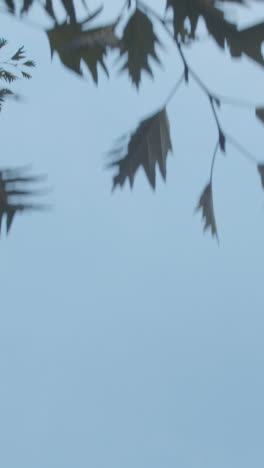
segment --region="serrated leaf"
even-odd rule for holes
[[[98,81],[98,64],[100,64],[108,76],[108,72],[104,61],[108,48],[112,48],[117,46],[119,41],[114,32],[115,24],[112,24],[104,27],[100,27],[83,31],[83,25],[85,21],[80,24],[70,24],[64,23],[60,25],[56,25],[53,29],[47,31],[52,55],[56,51],[64,65],[76,73],[82,76],[81,65],[81,61],[83,60],[89,69],[96,85]]]
[[[11,60],[18,61],[26,57],[25,56],[24,46],[23,46],[21,47],[17,50],[17,51],[11,58]]]
[[[259,164],[257,167],[259,173],[261,178],[262,187],[264,188],[264,164]]]
[[[142,121],[134,133],[131,137],[129,142],[126,156],[112,163],[111,167],[118,167],[119,172],[113,179],[113,189],[119,184],[121,188],[128,178],[132,189],[135,175],[140,166],[142,166],[153,189],[155,189],[155,167],[157,162],[164,181],[166,178],[166,161],[168,152],[172,149],[169,126],[166,109],[164,108],[150,117]]]
[[[17,78],[17,76],[6,70],[0,69],[0,79],[2,79],[9,83],[10,83],[16,80]]]
[[[71,23],[76,23],[76,17],[75,8],[73,2],[73,0],[62,0],[63,5],[66,11],[68,16],[69,16]]]
[[[212,188],[212,184],[208,183],[201,195],[197,206],[196,211],[202,210],[202,216],[204,220],[204,231],[210,228],[213,236],[215,235],[218,238],[216,223],[215,219],[213,201]]]
[[[31,79],[33,77],[28,73],[27,73],[22,70],[21,73],[23,77],[27,79]]]
[[[153,76],[148,60],[150,56],[158,63],[160,63],[155,50],[155,45],[161,43],[153,31],[153,26],[148,16],[137,8],[129,20],[124,30],[120,48],[120,56],[126,55],[127,59],[121,71],[128,70],[128,72],[133,84],[138,88],[141,80],[142,71],[145,70],[149,75]]]
[[[56,18],[55,13],[53,7],[52,0],[46,0],[44,7],[45,10],[54,21],[56,22]]]

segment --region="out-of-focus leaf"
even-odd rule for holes
[[[39,194],[40,192],[23,188],[24,184],[40,181],[41,177],[27,176],[23,175],[23,168],[19,169],[15,169],[1,170],[0,173],[0,233],[1,231],[1,226],[3,217],[6,216],[6,231],[9,232],[13,220],[16,213],[20,211],[38,210],[46,208],[45,205],[29,203],[24,203],[24,198]]]
[[[120,48],[120,56],[126,55],[127,59],[121,71],[127,69],[132,82],[138,87],[140,83],[142,71],[145,70],[149,75],[154,76],[148,62],[149,57],[151,57],[158,63],[160,63],[155,50],[155,45],[161,43],[154,32],[152,23],[144,13],[137,8],[129,20],[124,30]]]
[[[264,107],[259,107],[255,109],[255,113],[258,118],[258,119],[262,121],[263,124],[264,122]]]
[[[2,106],[5,100],[5,98],[13,94],[11,90],[7,88],[4,88],[0,89],[0,111],[2,110]]]
[[[117,175],[113,177],[113,190],[118,184],[122,187],[128,178],[132,189],[134,180],[136,172],[141,165],[144,169],[147,177],[153,189],[155,188],[155,167],[157,162],[162,176],[166,180],[166,161],[168,152],[172,149],[171,141],[170,137],[169,124],[165,107],[150,117],[142,121],[134,133],[131,137],[129,142],[126,156],[112,163],[111,167],[117,166],[119,171]],[[123,150],[117,150],[116,153],[118,154]]]
[[[26,13],[29,11],[32,6],[34,2],[34,0],[24,0],[23,3],[22,9],[21,10],[21,14]]]
[[[194,39],[199,17],[203,18],[208,32],[223,50],[227,44],[232,57],[240,57],[244,54],[256,62],[263,66],[264,60],[261,51],[261,47],[264,40],[264,22],[245,29],[239,30],[236,25],[226,20],[223,13],[218,7],[218,2],[214,0],[167,0],[167,8],[172,7],[174,17],[173,21],[174,27],[174,34],[175,38],[183,37],[185,33],[185,21],[187,18],[190,22],[190,30],[189,37]],[[230,2],[231,0],[225,0]]]
[[[71,21],[71,23],[75,23],[76,21],[75,6],[74,8],[73,0],[62,0],[62,2],[67,13]]]
[[[1,38],[0,41],[0,49],[6,45],[7,43],[7,41],[3,38]]]
[[[55,22],[57,22],[55,14],[53,7],[52,0],[46,0],[44,7],[45,10],[54,21],[55,19]]]
[[[208,183],[201,195],[197,206],[196,211],[202,210],[202,216],[204,220],[204,231],[210,228],[213,236],[215,235],[218,238],[216,223],[215,219],[213,203],[212,187],[212,183]]]
[[[4,0],[9,11],[9,12],[13,14],[14,12],[15,14],[15,5],[14,0]]]
[[[108,48],[118,47],[119,41],[115,34],[115,23],[104,27],[100,27],[83,31],[83,23],[78,24],[72,24],[64,23],[60,25],[56,25],[54,28],[47,31],[52,56],[55,50],[59,55],[60,59],[65,66],[80,75],[82,75],[81,62],[83,60],[89,69],[96,84],[98,81],[98,72],[97,67],[99,63],[102,67],[108,76],[108,72],[104,61]]]
[[[262,186],[264,189],[264,164],[260,164],[257,166],[258,170],[259,174],[260,174]]]
[[[17,50],[17,51],[11,58],[11,60],[18,61],[25,58],[25,53],[24,46],[23,46],[21,47]]]

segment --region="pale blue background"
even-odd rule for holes
[[[24,44],[29,56],[39,63],[31,82],[18,84],[27,100],[24,104],[7,103],[1,116],[1,166],[32,164],[35,172],[49,174],[48,184],[54,190],[44,199],[55,206],[52,212],[16,217],[10,236],[1,240],[0,385],[0,466],[4,468],[147,468],[249,468],[264,468],[264,355],[263,332],[264,195],[256,168],[228,144],[226,157],[219,156],[216,163],[214,195],[220,246],[209,234],[203,235],[200,214],[193,216],[194,209],[209,176],[210,162],[217,135],[207,100],[195,83],[181,89],[168,106],[174,155],[168,157],[168,174],[166,186],[158,175],[156,194],[151,190],[142,171],[137,176],[133,193],[128,186],[111,194],[111,172],[103,170],[107,152],[116,137],[136,127],[138,120],[159,108],[182,71],[182,65],[170,40],[162,34],[167,50],[162,54],[164,70],[155,66],[156,82],[145,78],[139,94],[129,85],[126,75],[107,81],[102,72],[99,87],[94,86],[91,79],[82,81],[63,68],[56,58],[51,66],[47,38],[40,32],[1,15],[1,36],[8,38],[12,47]],[[264,69],[246,60],[233,62],[207,38],[186,52],[187,59],[209,86],[220,93],[260,103],[264,102]],[[224,127],[263,160],[264,127],[254,118],[254,111],[223,106],[220,115]],[[112,19],[122,2],[116,1],[106,8],[105,18]],[[248,24],[254,18],[247,9],[239,15],[241,24]],[[264,8],[258,7],[255,18],[264,18]],[[165,3],[157,1],[152,4],[158,9]]]

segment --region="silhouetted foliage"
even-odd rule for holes
[[[197,71],[193,70],[185,57],[184,50],[197,40],[197,31],[199,20],[203,19],[207,31],[220,49],[229,51],[232,58],[246,56],[260,66],[264,65],[261,47],[264,40],[264,22],[242,29],[225,17],[223,5],[231,2],[246,6],[245,0],[167,0],[164,13],[153,10],[151,4],[138,0],[126,0],[115,20],[108,24],[92,27],[93,21],[99,19],[104,5],[92,12],[89,8],[89,1],[61,0],[60,6],[64,8],[64,18],[60,19],[57,12],[57,0],[0,0],[8,13],[22,17],[28,15],[36,4],[43,9],[52,23],[51,27],[45,31],[49,41],[52,57],[56,51],[64,67],[79,75],[84,75],[85,64],[91,75],[93,81],[97,86],[100,76],[98,68],[99,64],[109,78],[110,73],[106,65],[106,57],[115,49],[121,58],[126,58],[120,71],[127,72],[132,83],[138,91],[142,82],[144,71],[153,78],[154,74],[150,59],[160,64],[161,41],[157,32],[156,23],[164,30],[174,42],[176,50],[182,60],[182,72],[169,96],[165,99],[158,112],[154,112],[150,117],[142,121],[127,142],[127,152],[123,144],[109,153],[113,159],[108,167],[117,167],[118,171],[113,178],[113,189],[117,186],[123,187],[127,179],[133,188],[135,175],[139,167],[143,167],[150,185],[155,189],[156,162],[165,181],[166,175],[166,166],[167,154],[172,148],[166,111],[166,105],[182,83],[188,84],[193,79],[208,98],[217,130],[216,147],[212,157],[210,180],[199,199],[197,210],[201,210],[205,223],[204,229],[210,228],[212,235],[218,237],[213,206],[213,177],[214,163],[218,151],[227,152],[226,142],[233,145],[256,164],[264,189],[264,165],[222,129],[218,116],[218,107],[226,100],[232,104],[232,98],[225,98],[213,92],[204,84]],[[0,69],[0,78],[10,83],[15,79],[11,71]],[[254,107],[256,117],[264,124],[264,109],[261,105]],[[20,48],[10,60],[21,62],[24,57],[24,49]],[[0,106],[10,91],[4,87],[0,93]],[[29,67],[35,64],[30,61],[23,61],[23,67]],[[21,69],[22,77],[29,78],[28,71]],[[5,46],[5,40],[1,41],[0,48]]]
[[[25,199],[43,193],[36,190],[30,190],[23,188],[27,185],[42,180],[43,176],[32,176],[24,175],[28,168],[16,168],[12,169],[0,170],[0,234],[1,232],[2,220],[5,214],[6,216],[6,231],[9,232],[13,220],[16,213],[20,212],[45,209],[45,205],[25,201]]]

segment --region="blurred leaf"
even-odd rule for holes
[[[215,218],[214,212],[213,201],[212,189],[212,185],[210,182],[205,188],[200,197],[199,202],[197,206],[196,211],[202,210],[202,216],[204,220],[205,224],[204,227],[204,231],[210,228],[213,236],[215,235],[218,240],[218,237]]]
[[[23,198],[41,193],[33,190],[26,190],[22,188],[23,184],[40,180],[40,177],[25,177],[23,174],[23,168],[19,169],[15,169],[1,170],[0,173],[0,233],[1,231],[1,225],[4,215],[6,215],[6,230],[8,234],[11,227],[15,214],[19,211],[37,210],[45,208],[45,206],[40,204],[25,203]],[[17,199],[19,199],[20,203],[17,203]],[[20,175],[22,171],[22,176]]]
[[[4,0],[8,9],[10,13],[15,13],[15,5],[14,0]]]
[[[44,7],[45,11],[48,13],[51,18],[55,20],[55,22],[57,22],[56,19],[55,13],[53,7],[52,0],[46,0]]]
[[[258,170],[259,174],[260,174],[262,186],[264,189],[264,164],[260,164],[257,166]]]
[[[135,174],[141,165],[144,169],[147,177],[153,189],[155,188],[155,167],[157,162],[159,166],[161,174],[164,180],[166,179],[166,162],[168,151],[172,149],[169,126],[166,110],[165,108],[150,117],[142,121],[135,132],[131,137],[129,142],[126,156],[112,163],[111,167],[117,166],[119,170],[118,174],[113,178],[113,189],[118,185],[123,186],[128,177],[131,186],[133,187]],[[116,153],[118,154],[122,151],[117,148]]]
[[[264,107],[259,107],[255,109],[255,113],[256,115],[259,119],[260,120],[261,120],[263,124],[264,122]]]
[[[0,69],[0,79],[2,79],[9,83],[10,83],[16,80],[17,78],[17,76],[6,70],[2,69]]]
[[[54,28],[47,31],[52,56],[55,50],[59,55],[60,59],[65,66],[80,75],[83,75],[81,68],[81,59],[85,62],[90,71],[94,81],[97,85],[98,79],[98,72],[97,67],[99,62],[108,76],[108,72],[104,62],[104,59],[107,53],[107,49],[118,46],[119,41],[114,32],[115,24],[112,24],[105,27],[100,27],[93,29],[83,31],[82,29],[85,22],[78,24],[70,24],[64,23],[60,25],[56,25]]]
[[[22,47],[20,47],[17,51],[11,58],[11,60],[18,61],[25,58],[25,54],[24,47],[23,45]]]
[[[22,70],[21,72],[23,77],[27,79],[31,79],[32,77],[29,73],[25,72]]]
[[[2,106],[5,100],[5,98],[13,94],[11,90],[6,88],[2,88],[1,90],[0,88],[0,111],[2,110]]]
[[[75,6],[74,8],[73,0],[61,0],[68,15],[71,21],[71,23],[75,23],[76,21]]]
[[[25,66],[30,67],[35,67],[36,66],[34,61],[30,60],[26,61],[22,64]]]
[[[34,0],[24,0],[23,5],[21,10],[21,14],[26,13],[29,11],[32,6],[34,2]]]
[[[148,56],[152,57],[158,63],[160,63],[155,51],[155,44],[161,44],[154,32],[152,23],[146,15],[137,8],[129,20],[124,30],[120,48],[120,56],[127,55],[127,60],[121,70],[121,71],[127,69],[130,77],[132,81],[138,89],[141,78],[142,71],[145,70],[149,75],[154,76],[148,62]]]
[[[1,38],[0,41],[0,49],[6,45],[7,43],[7,41],[3,38]]]

